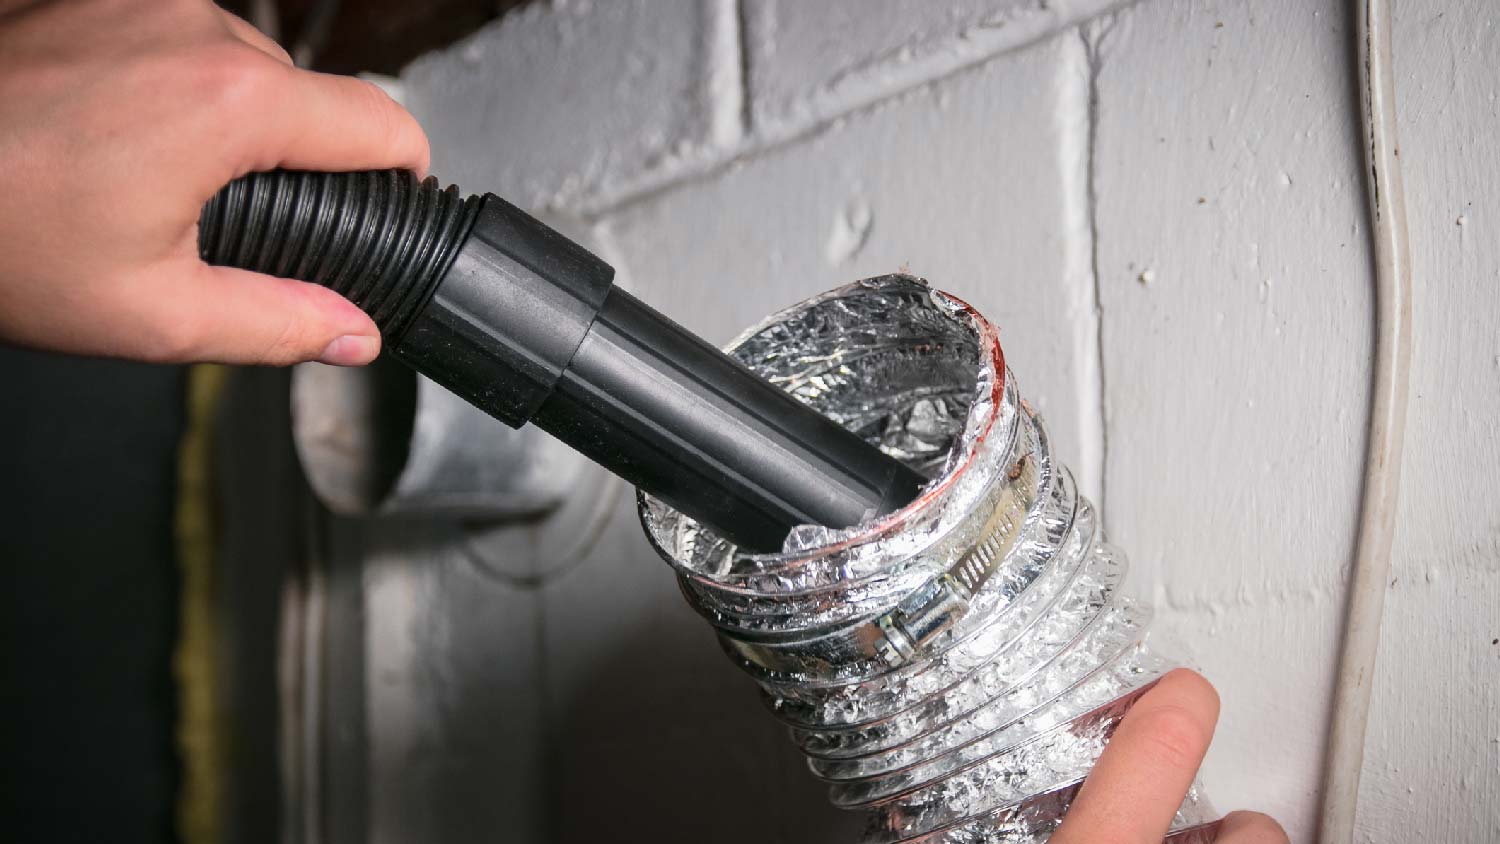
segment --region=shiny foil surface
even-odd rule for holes
[[[639,512],[649,538],[679,576],[685,596],[716,630],[728,656],[755,678],[837,806],[869,814],[864,842],[1042,842],[1049,837],[1126,709],[1172,666],[1146,641],[1151,612],[1118,592],[1128,569],[1124,556],[1106,542],[1097,513],[1051,456],[1043,423],[1018,394],[992,326],[972,308],[910,276],[892,275],[857,282],[777,313],[733,343],[729,353],[788,392],[932,478],[922,494],[904,509],[843,530],[808,525],[793,531],[780,554],[744,554],[712,531],[643,494]],[[1169,841],[1203,843],[1215,837],[1214,812],[1194,788],[1178,812]]]

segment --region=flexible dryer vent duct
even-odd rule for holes
[[[828,783],[834,805],[870,812],[865,842],[1035,842],[1048,838],[1125,710],[1171,666],[1145,642],[1150,610],[1119,594],[1127,563],[1105,540],[1097,513],[1050,454],[1046,432],[1006,371],[995,328],[969,306],[909,276],[885,276],[829,292],[773,316],[735,342],[731,353],[759,374],[934,480],[914,503],[899,511],[843,531],[811,526],[794,531],[780,554],[748,554],[649,495],[640,495],[640,515],[651,541],[677,572],[686,598],[714,626],[729,657],[757,679],[776,716],[789,725],[815,776]],[[1217,833],[1212,811],[1194,788],[1178,813],[1168,841],[1207,842]]]

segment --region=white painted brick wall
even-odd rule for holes
[[[1045,410],[1059,446],[1134,562],[1133,580],[1225,695],[1224,716],[1204,777],[1218,806],[1268,808],[1301,840],[1310,840],[1367,416],[1372,301],[1347,4],[1333,0],[1027,1],[577,0],[539,4],[409,68],[406,95],[433,137],[435,171],[472,189],[493,189],[532,208],[573,215],[639,295],[720,342],[769,311],[827,287],[906,265],[994,317],[1024,391]],[[821,792],[643,541],[624,498],[607,532],[582,561],[534,589],[492,580],[441,544],[434,551],[388,530],[370,542],[384,563],[370,579],[372,826],[376,840],[460,841],[531,829],[552,840],[667,838],[730,841],[848,840],[851,820],[823,806]],[[1500,277],[1496,11],[1485,1],[1398,3],[1396,57],[1418,294],[1414,394],[1402,512],[1360,807],[1364,841],[1500,841],[1500,500],[1500,338]]]
[[[715,4],[710,0],[560,0],[525,7],[440,53],[417,60],[402,73],[405,99],[430,133],[434,149],[433,166],[449,180],[485,187],[531,208],[568,208],[584,197],[612,194],[680,158],[693,158],[712,138],[711,79]]]
[[[1314,829],[1322,746],[1331,692],[1346,565],[1358,509],[1370,375],[1371,300],[1357,127],[1345,102],[1354,60],[1345,18],[1331,3],[1245,3],[1207,0],[1191,4],[1143,3],[1123,12],[1099,35],[1098,116],[1094,161],[1107,412],[1105,524],[1136,564],[1138,583],[1159,610],[1157,627],[1175,631],[1222,693],[1224,725],[1204,773],[1212,797],[1228,806],[1253,805],[1273,813],[1301,837]]]
[[[1040,39],[1124,2],[1119,0],[952,0],[945,2],[912,2],[908,0],[864,0],[860,2],[805,2],[801,0],[744,0],[742,6],[743,38],[748,57],[751,122],[759,133],[779,136],[793,133],[806,125],[885,98],[898,91]]]
[[[1413,390],[1398,532],[1374,689],[1371,730],[1360,790],[1361,834],[1366,840],[1390,840],[1387,830],[1409,830],[1409,840],[1427,837],[1475,843],[1500,841],[1500,477],[1500,199],[1499,108],[1500,9],[1486,0],[1397,4],[1394,36],[1401,110],[1401,150],[1408,201],[1415,289]]]

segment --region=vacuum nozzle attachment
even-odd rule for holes
[[[614,270],[594,255],[493,194],[460,198],[458,189],[402,171],[327,173],[278,171],[248,175],[230,184],[204,205],[198,241],[204,261],[323,284],[350,299],[374,318],[389,353],[514,428],[530,421],[640,488],[715,529],[743,548],[759,552],[778,551],[791,528],[805,523],[843,528],[910,503],[925,481],[921,475],[796,400],[612,283]]]

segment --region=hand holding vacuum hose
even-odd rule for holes
[[[366,364],[379,353],[379,333],[368,317],[344,298],[319,286],[203,264],[198,255],[195,229],[202,203],[239,174],[280,167],[345,170],[400,167],[424,173],[428,160],[428,140],[414,119],[375,86],[358,79],[295,69],[279,46],[246,23],[203,0],[157,0],[15,4],[0,2],[0,339],[43,349],[165,362],[205,361],[274,364],[313,360],[342,364]]]

